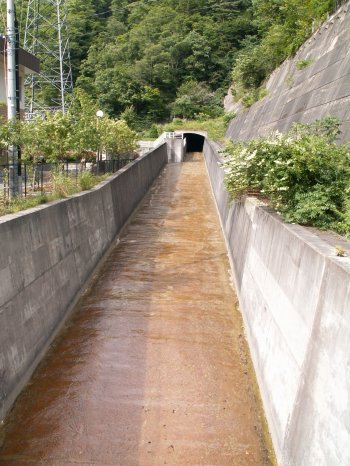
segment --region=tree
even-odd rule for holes
[[[135,127],[146,127],[156,120],[163,120],[169,116],[180,87],[184,83],[191,80],[203,83],[210,97],[217,91],[227,88],[229,83],[229,75],[234,57],[241,40],[249,33],[254,32],[248,12],[251,0],[225,0],[206,2],[202,0],[160,0],[156,2],[141,2],[121,0],[115,0],[111,5],[111,15],[107,21],[108,35],[101,33],[91,46],[86,60],[82,63],[81,72],[77,84],[95,98],[99,105],[105,109],[111,116],[119,118],[125,111],[130,116],[128,109],[132,108],[137,121]],[[197,109],[198,113],[208,109]]]
[[[87,152],[96,152],[100,146],[100,135],[98,129],[98,120],[96,114],[98,108],[96,102],[92,99],[91,99],[87,93],[81,90],[77,90],[76,93],[74,106],[70,110],[74,123],[74,133],[72,136],[72,146],[71,148],[77,156],[85,156]]]
[[[95,9],[91,0],[67,0],[68,12],[68,19],[70,39],[70,53],[74,82],[79,74],[81,62],[86,58],[89,49],[96,35],[97,24],[96,23]]]
[[[120,120],[102,119],[100,127],[101,143],[101,147],[108,153],[115,156],[115,155],[119,156],[128,153],[136,148],[136,133],[129,128],[125,121]]]
[[[216,109],[214,97],[209,88],[205,84],[192,80],[188,80],[179,87],[176,100],[172,106],[172,116],[187,119],[195,118],[198,114],[203,113],[209,116],[214,116],[218,111],[218,107]]]
[[[63,114],[60,112],[46,114],[45,118],[39,117],[30,122],[22,122],[20,131],[21,135],[21,143],[23,158],[29,160],[35,161],[43,159],[47,162],[53,162],[65,160],[71,151],[73,146],[74,124],[70,113]]]

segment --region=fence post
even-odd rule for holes
[[[41,188],[40,190],[42,195],[43,193],[43,163],[41,163]]]

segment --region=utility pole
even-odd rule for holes
[[[7,18],[6,41],[7,73],[7,111],[8,121],[15,121],[17,117],[17,100],[16,71],[17,67],[16,58],[16,39],[15,16],[15,11],[14,0],[7,0]],[[14,145],[10,145],[8,149],[9,157],[9,194],[10,198],[18,196],[20,189],[19,190],[20,179],[18,175],[18,148]]]

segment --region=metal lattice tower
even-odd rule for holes
[[[41,70],[39,75],[32,75],[26,79],[26,108],[27,118],[31,118],[33,114],[47,110],[60,110],[64,113],[69,106],[72,99],[73,84],[69,45],[69,40],[67,22],[67,9],[65,0],[28,0],[26,24],[24,36],[24,49],[38,57],[41,62]]]

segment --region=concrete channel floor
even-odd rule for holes
[[[18,400],[1,431],[0,465],[86,465],[95,466],[180,465],[256,466],[271,464],[264,433],[265,426],[256,394],[239,313],[236,308],[236,297],[230,283],[228,258],[202,155],[193,153],[184,164],[169,164],[154,185],[124,233],[118,246],[112,250],[95,280]]]

